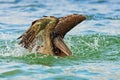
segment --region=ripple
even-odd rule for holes
[[[4,77],[9,77],[17,75],[17,76],[21,74],[23,74],[24,71],[18,69],[14,69],[16,70],[13,70],[1,73],[0,76],[0,77],[4,78],[2,77],[6,78]]]
[[[0,1],[0,4],[7,4],[5,3],[10,4],[15,4],[21,1],[19,0],[11,0],[7,1],[9,0],[3,0],[5,1]]]
[[[61,76],[56,76],[43,79],[44,80],[88,80],[90,79],[79,77],[71,76],[59,75]]]

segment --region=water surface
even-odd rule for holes
[[[120,1],[118,0],[63,0],[59,1],[55,0],[0,0],[0,80],[119,80],[120,78],[120,23],[120,9],[119,4],[120,6]],[[74,56],[67,57],[65,58],[61,58],[50,56],[41,55],[41,54],[30,53],[26,50],[18,45],[19,40],[16,39],[24,32],[28,29],[31,24],[31,22],[42,17],[43,16],[54,16],[59,17],[68,15],[71,14],[82,14],[86,16],[87,20],[78,25],[64,37],[67,44],[72,51],[74,55]]]

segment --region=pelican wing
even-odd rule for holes
[[[48,25],[50,21],[58,19],[54,17],[44,17],[41,19],[39,19],[32,22],[32,24],[28,30],[24,33],[23,32],[23,36],[22,34],[18,39],[22,38],[21,39],[20,44],[22,44],[23,47],[28,48],[29,48],[33,41],[36,37],[39,32],[44,29],[45,29],[46,25]]]
[[[36,33],[37,35],[40,30],[40,28],[38,24],[41,24],[41,20],[37,20],[33,22],[32,23],[32,24],[29,29],[18,38],[19,40],[21,37],[21,40],[19,44],[22,44],[23,47],[28,48],[30,44],[31,44],[34,39],[36,35]],[[35,24],[36,22],[37,24],[38,25]]]
[[[69,31],[75,26],[81,22],[86,19],[86,17],[82,15],[74,14],[73,15],[69,15],[65,17],[60,18],[58,23],[55,28],[56,31],[60,33],[58,34],[60,34],[64,37],[67,32]]]

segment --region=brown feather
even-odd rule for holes
[[[55,30],[59,32],[59,34],[60,34],[64,37],[67,32],[68,32],[74,27],[81,22],[86,19],[86,17],[82,15],[74,14],[73,15],[69,15],[65,17],[59,19],[59,21],[55,28]]]
[[[22,34],[18,39],[22,38],[21,39],[21,40],[19,44],[22,44],[23,47],[28,48],[29,48],[31,44],[34,44],[32,43],[34,39],[35,39],[37,35],[41,30],[45,29],[45,28],[48,24],[51,20],[52,21],[53,16],[52,18],[48,17],[44,17],[44,18],[33,21],[29,29],[24,33],[23,32],[23,36]],[[55,17],[54,16],[54,18],[55,18]]]
[[[68,56],[73,54],[72,53],[65,43],[63,39],[62,40],[61,36],[56,37],[53,42],[53,43],[55,46],[56,47],[61,51],[57,52],[56,53],[57,56],[60,55],[64,57],[64,56]],[[55,51],[54,50],[54,52],[55,52]]]

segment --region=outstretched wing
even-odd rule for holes
[[[68,32],[74,27],[81,22],[86,19],[86,17],[82,15],[74,14],[72,15],[70,15],[60,18],[58,23],[55,28],[56,31],[60,33],[58,34],[60,34],[64,37],[67,32]]]
[[[19,40],[21,37],[21,40],[19,44],[22,44],[23,47],[28,48],[29,46],[32,42],[36,36],[39,32],[41,28],[40,26],[42,23],[41,24],[42,20],[37,20],[33,22],[32,23],[32,24],[29,29],[18,38]]]
[[[36,37],[39,32],[44,29],[49,22],[57,18],[53,17],[44,17],[41,19],[39,19],[32,22],[32,24],[28,30],[24,33],[23,32],[23,36],[22,34],[18,39],[22,38],[21,39],[21,40],[19,44],[22,44],[23,47],[28,48],[29,48],[29,47],[32,43],[33,41]]]

